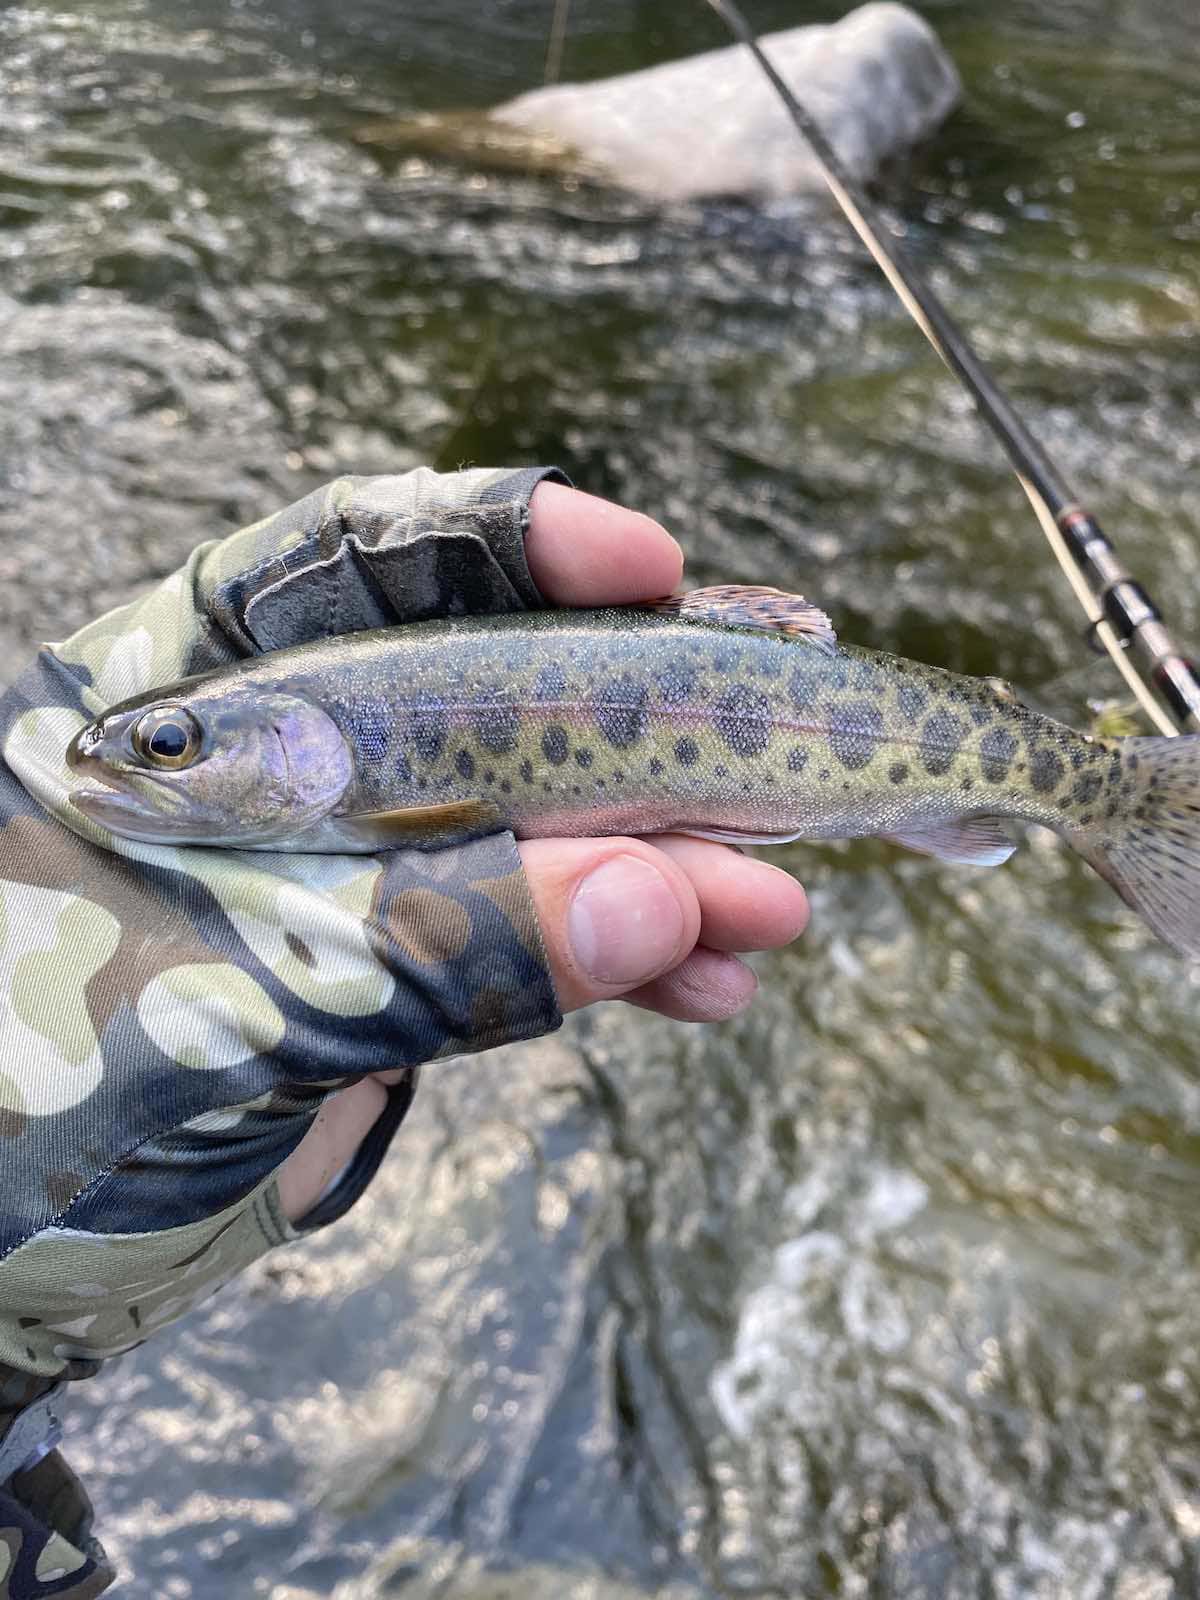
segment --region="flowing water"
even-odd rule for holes
[[[995,873],[945,867],[874,842],[777,853],[812,890],[813,928],[795,949],[759,961],[763,995],[744,1020],[703,1032],[617,1008],[578,1019],[549,1041],[429,1070],[415,1112],[370,1194],[339,1226],[285,1253],[77,1393],[69,1452],[91,1484],[129,1596],[578,1600],[865,1597],[894,1600],[1187,1600],[1200,1594],[1200,1073],[1196,980],[1048,835]],[[376,118],[487,105],[540,81],[550,1],[61,0],[0,10],[0,638],[7,662],[173,567],[196,540],[249,521],[337,472],[552,459],[583,485],[659,515],[684,541],[693,578],[793,584],[821,600],[847,638],[961,670],[1004,674],[1056,712],[1080,719],[1113,682],[1080,644],[1081,619],[1000,456],[835,216],[822,204],[654,207],[559,177],[485,173],[445,152],[368,149],[355,134]],[[931,0],[921,6],[961,65],[966,105],[888,190],[915,252],[1183,636],[1200,642],[1200,43],[1191,0]],[[699,1],[575,0],[564,75],[595,78],[722,42]],[[761,27],[821,18],[816,0],[759,0]]]

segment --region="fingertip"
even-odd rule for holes
[[[699,946],[679,966],[623,997],[634,1006],[655,1011],[673,1020],[703,1023],[727,1021],[744,1011],[758,991],[758,980],[753,971],[734,955]]]
[[[677,589],[682,575],[683,553],[677,541],[652,518],[598,497],[549,481],[539,484],[531,499],[525,553],[535,585],[550,603],[571,606],[623,604],[665,596]]]
[[[653,835],[650,842],[684,869],[692,881],[700,901],[702,916],[701,939],[705,946],[725,951],[765,950],[781,947],[798,937],[808,925],[810,910],[804,888],[784,869],[728,846],[683,835]]]
[[[682,962],[697,940],[700,924],[700,907],[688,875],[665,855],[638,840],[618,837],[606,839],[552,839],[523,841],[518,847],[539,921],[552,977],[562,1010],[569,1011],[599,999],[616,998]]]

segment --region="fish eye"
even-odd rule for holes
[[[199,754],[201,743],[201,727],[191,713],[179,706],[158,707],[142,716],[132,730],[131,739],[134,752],[148,764],[159,768],[180,769],[189,766]]]

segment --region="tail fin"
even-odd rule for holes
[[[1150,737],[1121,740],[1122,777],[1117,814],[1110,820],[1075,830],[1063,830],[1068,841],[1162,939],[1184,956],[1200,957],[1200,734],[1174,738]]]

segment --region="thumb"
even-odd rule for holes
[[[664,853],[634,838],[532,840],[518,846],[540,924],[559,1001],[564,1012],[632,991],[682,962],[695,946],[700,930],[700,908],[695,891],[685,872]]]

